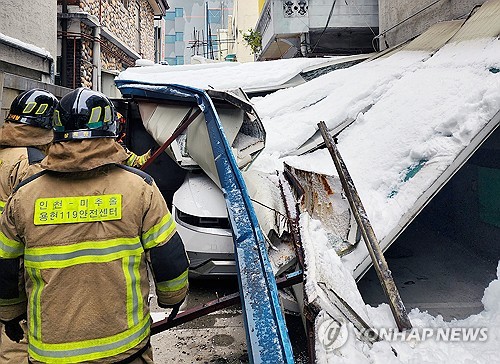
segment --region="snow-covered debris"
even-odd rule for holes
[[[282,168],[283,160],[297,168],[336,176],[335,168],[327,150],[319,150],[308,156],[280,158],[286,153],[298,147],[317,131],[317,122],[324,120],[330,129],[350,118],[356,121],[338,136],[338,147],[359,193],[377,236],[381,241],[419,197],[500,108],[500,74],[490,72],[490,68],[500,66],[500,40],[488,39],[448,45],[433,55],[417,52],[399,52],[391,56],[330,73],[297,87],[278,91],[263,98],[253,100],[266,129],[267,136],[266,147],[252,168],[270,172]],[[420,163],[422,167],[413,178],[405,181],[405,173]]]
[[[267,146],[251,168],[270,172],[283,169],[283,162],[300,169],[332,175],[337,174],[328,150],[322,149],[308,155],[289,157],[285,156],[299,147],[316,132],[318,122],[323,119],[330,129],[348,120],[353,123],[338,136],[338,147],[348,168],[379,241],[397,226],[403,215],[413,207],[416,201],[446,169],[458,155],[500,110],[500,73],[494,71],[500,67],[500,39],[492,38],[446,45],[434,54],[422,52],[400,51],[387,58],[381,58],[322,76],[305,84],[253,100],[265,126],[267,135]],[[352,324],[347,324],[351,333],[342,347],[329,350],[317,343],[318,363],[359,362],[492,362],[496,360],[500,337],[500,307],[496,301],[500,294],[500,282],[496,280],[490,284],[483,299],[485,309],[482,313],[461,321],[444,322],[442,316],[434,317],[414,309],[409,317],[416,328],[410,340],[385,340],[370,346],[355,338]],[[319,230],[311,227],[311,222],[303,222],[303,233],[308,226],[315,245],[304,248],[310,262],[305,276],[313,280],[305,288],[311,295],[318,280],[326,280],[330,287],[349,288],[348,280],[342,281],[342,272],[354,270],[367,255],[366,248],[362,244],[353,252],[339,259],[343,264],[340,269],[333,258],[334,249],[318,236]],[[369,313],[367,322],[375,328],[396,328],[388,306],[360,308],[357,298],[340,289],[349,303],[357,309],[358,314]],[[437,330],[450,329],[447,335],[463,335],[468,326],[478,330],[465,335],[479,335],[474,343],[460,340],[436,340]],[[324,329],[331,319],[323,312],[316,321],[316,327]],[[435,337],[421,340],[421,332],[431,333]]]

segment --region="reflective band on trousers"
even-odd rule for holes
[[[79,363],[84,361],[95,360],[116,355],[122,353],[135,347],[142,341],[150,335],[150,317],[148,315],[136,326],[119,334],[104,338],[61,344],[47,344],[39,341],[31,337],[29,339],[28,349],[30,356],[39,361],[50,363]]]
[[[160,245],[166,241],[168,241],[175,231],[176,229],[176,225],[170,213],[167,213],[162,219],[159,223],[155,225],[142,235],[142,239],[143,245],[145,249],[150,249],[159,245]]]
[[[55,246],[35,248],[27,248],[24,256],[25,266],[41,269],[58,268],[62,268],[80,264],[91,263],[101,263],[108,262],[133,255],[139,255],[144,251],[138,236],[135,238],[119,238],[103,241],[91,241],[62,246]]]

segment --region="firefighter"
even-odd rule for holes
[[[58,102],[56,97],[49,92],[41,89],[32,89],[22,93],[15,98],[11,105],[10,110],[0,130],[0,213],[2,213],[5,204],[13,189],[28,173],[28,167],[41,161],[45,155],[46,150],[53,137],[51,121],[54,110]],[[21,313],[26,311],[24,307],[19,311],[0,310],[0,320],[7,322],[6,326],[0,325],[0,363],[28,363],[27,344],[24,331],[19,329],[19,320],[25,329],[25,322]],[[19,267],[20,283],[17,290],[10,292],[3,291],[5,296],[0,297],[0,307],[9,307],[6,305],[16,302],[21,306],[26,307],[26,296],[24,288],[23,270],[20,259],[16,259],[12,262]],[[3,280],[0,287],[4,287]]]
[[[147,265],[150,266],[160,307],[178,308],[188,291],[188,261],[182,240],[176,230],[175,223],[155,182],[148,174],[122,164],[127,154],[115,139],[117,135],[116,114],[112,104],[103,94],[81,87],[64,96],[55,110],[53,120],[54,140],[41,164],[43,170],[20,183],[14,190],[0,219],[0,277],[14,277],[5,281],[6,289],[12,289],[17,284],[11,259],[24,258],[26,287],[28,299],[28,349],[30,361],[34,363],[153,363],[150,342],[150,316],[148,302],[149,289]]]

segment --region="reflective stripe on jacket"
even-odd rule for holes
[[[28,302],[29,354],[34,361],[56,363],[75,363],[85,361],[108,363],[126,359],[142,348],[149,339],[150,319],[148,303],[149,285],[146,266],[149,254],[160,303],[173,304],[182,300],[186,294],[188,261],[183,244],[176,232],[175,223],[158,188],[149,176],[120,166],[109,165],[81,174],[47,172],[23,185],[12,195],[0,220],[0,258],[11,258],[24,256]]]
[[[0,149],[0,214],[2,214],[7,200],[17,184],[28,175],[36,172],[37,168],[33,166],[30,170],[30,165],[40,161],[44,154],[43,152],[33,147],[26,147],[2,146]],[[2,289],[0,292],[0,319],[7,320],[13,319],[25,312],[26,295],[24,287],[24,281],[22,269],[18,273],[18,282],[11,280],[7,282],[2,282]],[[12,262],[4,262],[4,265],[8,264],[20,267],[22,263],[18,256],[9,258]],[[36,160],[30,160],[33,150],[37,151],[39,155]],[[0,271],[0,275],[4,275],[5,272]],[[6,124],[2,130],[8,128]],[[4,141],[0,139],[0,144]]]

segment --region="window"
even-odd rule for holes
[[[209,23],[216,24],[220,24],[221,22],[221,10],[217,9],[209,9],[208,18]]]
[[[178,41],[184,41],[183,32],[176,32],[175,36],[175,40]]]
[[[183,8],[175,8],[175,17],[183,17]]]
[[[214,51],[218,51],[219,46],[218,48],[219,43],[217,35],[211,35],[210,38],[211,46]]]
[[[175,43],[176,39],[176,35],[166,35],[165,38],[165,43],[170,44],[171,44]]]
[[[165,20],[168,21],[170,20],[171,21],[175,20],[175,14],[177,13],[173,12],[166,12],[165,16]]]
[[[182,56],[176,56],[176,64],[179,65],[183,65],[184,63],[184,57]]]

